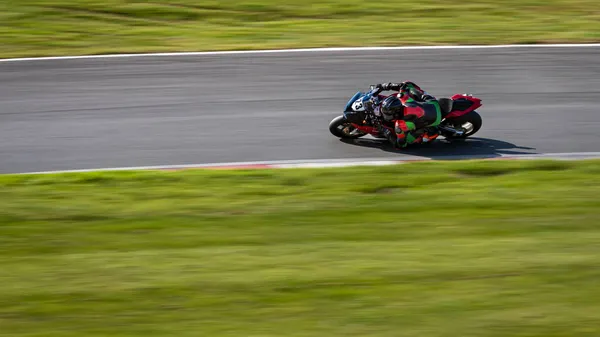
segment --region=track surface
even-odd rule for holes
[[[515,154],[600,151],[600,47],[574,48],[441,49],[437,50],[338,51],[228,55],[165,56],[6,62],[0,63],[0,173],[134,166],[301,159],[437,157],[451,155],[495,156],[501,154]],[[470,92],[484,100],[480,111],[485,124],[475,139],[459,145],[442,142],[420,149],[397,152],[373,140],[365,139],[352,144],[341,142],[329,133],[327,123],[341,111],[349,96],[373,83],[413,80],[438,98],[458,92]]]

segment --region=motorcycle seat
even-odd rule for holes
[[[442,114],[442,116],[445,116],[451,112],[453,108],[453,103],[455,102],[451,99],[447,98],[442,98],[438,99],[439,104]]]

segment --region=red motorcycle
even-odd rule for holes
[[[460,139],[464,139],[476,133],[482,127],[482,118],[475,109],[482,106],[481,99],[472,96],[467,94],[456,94],[449,98],[442,98],[438,99],[442,113],[442,121],[438,126],[428,128],[427,132],[431,134],[438,133],[448,140]],[[372,112],[367,108],[376,88],[371,85],[371,91],[364,93],[359,91],[348,101],[342,115],[335,118],[329,123],[329,130],[334,136],[346,139],[354,139],[362,137],[366,135],[370,135],[376,138],[386,138],[380,134],[372,122]],[[377,99],[380,102],[388,96],[378,95]]]

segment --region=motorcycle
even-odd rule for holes
[[[439,125],[428,128],[427,132],[431,134],[435,133],[439,134],[449,141],[461,139],[465,139],[476,133],[482,127],[482,119],[476,109],[482,106],[481,99],[475,97],[469,94],[456,94],[449,98],[442,98],[438,99],[442,114],[442,119]],[[372,85],[369,92],[358,91],[347,103],[344,109],[343,114],[333,119],[329,124],[329,130],[335,136],[344,139],[354,139],[369,135],[375,138],[382,139],[386,138],[379,133],[372,120],[372,103],[377,101],[381,102],[388,96],[382,95],[373,96],[377,89]]]

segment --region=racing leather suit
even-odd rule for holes
[[[399,147],[405,147],[410,144],[426,142],[434,140],[439,135],[436,133],[430,134],[426,132],[427,128],[436,126],[440,124],[442,116],[441,110],[438,102],[436,98],[430,95],[413,82],[408,81],[400,83],[391,83],[377,84],[376,95],[383,91],[393,90],[398,92],[397,96],[400,100],[404,108],[402,116],[394,116],[393,126],[385,127],[377,126],[394,146]]]

